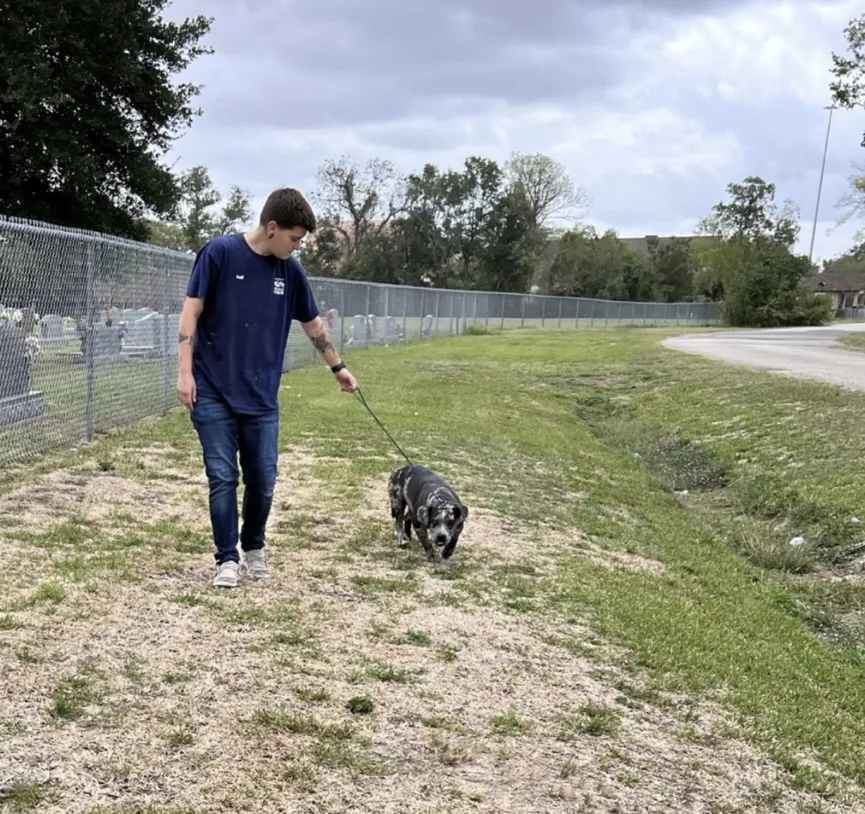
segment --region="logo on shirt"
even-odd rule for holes
[[[273,295],[284,295],[285,291],[285,281],[282,279],[274,279]]]

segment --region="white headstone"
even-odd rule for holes
[[[61,343],[66,341],[66,334],[64,328],[64,321],[62,317],[58,315],[50,314],[43,317],[43,324],[41,342],[46,344],[57,343]]]

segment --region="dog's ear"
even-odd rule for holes
[[[469,511],[467,506],[461,504],[456,504],[455,508],[458,515],[458,519],[464,524],[467,519]]]
[[[417,511],[417,518],[419,523],[424,526],[429,526],[429,508],[425,505],[421,505]]]

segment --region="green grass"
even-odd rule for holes
[[[543,521],[588,537],[597,547],[657,560],[663,573],[609,566],[563,546],[554,574],[537,574],[529,567],[493,572],[499,602],[513,615],[542,623],[545,615],[588,623],[599,638],[620,645],[631,655],[620,667],[640,677],[640,704],[667,690],[716,699],[728,708],[738,731],[774,756],[795,784],[820,789],[825,777],[806,771],[803,754],[865,785],[865,593],[862,583],[829,579],[848,572],[864,553],[865,527],[851,519],[865,514],[865,397],[827,385],[760,374],[661,349],[661,330],[515,331],[346,354],[369,404],[414,461],[432,466],[451,480],[470,507],[493,509],[529,525]],[[291,372],[280,441],[283,448],[302,444],[330,459],[315,468],[331,492],[321,503],[346,516],[360,506],[369,477],[381,477],[401,463],[390,443],[356,399],[339,393],[325,369]],[[316,738],[315,762],[320,766],[341,766],[359,760],[343,728],[331,729],[301,714],[264,710],[255,716],[259,728]],[[125,446],[167,441],[181,451],[195,448],[187,417],[179,412],[160,422],[148,422],[85,453],[109,461]],[[413,579],[359,574],[350,585],[354,593],[377,602],[421,602]],[[618,730],[619,712],[602,707],[583,707],[562,725],[571,738],[612,736]],[[364,664],[356,677],[412,687],[425,677],[413,668],[383,661]],[[343,555],[363,557],[391,542],[391,533],[362,522],[342,548]],[[99,687],[81,680],[63,685],[55,718],[77,718]],[[485,591],[477,573],[460,571],[436,601],[456,606],[476,598],[465,591]],[[261,611],[220,605],[220,610],[233,625],[257,625]],[[495,725],[502,734],[517,734],[529,722],[507,714]],[[431,647],[430,635],[410,630],[401,640],[417,647]],[[469,536],[454,558],[461,569],[474,555]],[[304,643],[286,627],[284,647]],[[439,648],[443,660],[459,658],[455,648]],[[791,549],[789,539],[802,535],[806,546]],[[585,657],[583,642],[573,641],[572,652]],[[441,760],[456,762],[440,741]],[[89,530],[80,526],[75,533],[90,542]],[[63,544],[46,536],[45,546]]]
[[[865,351],[865,332],[847,332],[838,340],[841,346],[851,350]]]
[[[661,349],[662,331],[626,331],[571,333],[512,332],[502,336],[475,336],[354,355],[348,359],[371,407],[412,458],[447,474],[471,505],[482,504],[530,522],[543,520],[578,529],[604,546],[658,560],[666,566],[666,575],[604,567],[579,556],[566,557],[554,581],[511,578],[505,597],[517,612],[555,612],[587,618],[600,633],[631,649],[634,668],[647,671],[660,689],[721,695],[746,733],[780,757],[804,750],[838,771],[865,783],[865,722],[854,711],[865,707],[865,661],[845,635],[840,621],[863,609],[862,587],[800,580],[798,558],[785,547],[794,535],[806,537],[809,570],[845,568],[860,537],[851,519],[865,508],[865,443],[859,430],[865,421],[863,396],[821,384],[766,376]],[[349,490],[399,464],[389,442],[359,404],[334,392],[333,383],[317,372],[301,371],[291,379],[293,392],[302,395],[283,430],[285,440],[329,426],[317,443],[321,454],[346,457],[338,476],[339,489]],[[393,456],[393,463],[351,458],[353,449]],[[820,619],[835,635],[822,637],[811,619]],[[397,374],[404,383],[397,391],[388,385]],[[404,680],[383,670],[378,678]]]

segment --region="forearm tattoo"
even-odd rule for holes
[[[190,347],[192,348],[194,340],[194,335],[188,335],[180,331],[179,335],[178,344],[182,344],[187,341]]]
[[[323,355],[328,351],[336,351],[328,336],[326,331],[310,338],[312,343],[319,353]]]

